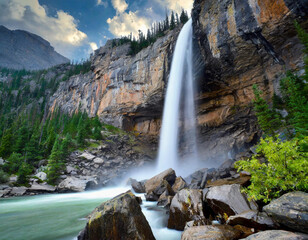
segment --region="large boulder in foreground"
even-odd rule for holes
[[[247,211],[252,210],[256,210],[257,207],[252,203],[249,203],[245,196],[241,193],[240,186],[241,185],[235,184],[231,185],[226,185],[218,186],[210,188],[206,195],[206,200],[216,214],[223,216],[226,214],[229,216],[235,215]]]
[[[93,211],[87,224],[84,230],[79,233],[78,240],[102,240],[100,239],[117,240],[119,239],[128,240],[132,239],[137,240],[155,240],[154,236],[148,222],[142,212],[137,199],[130,190],[104,203],[97,208]]]
[[[266,239],[275,240],[306,240],[308,239],[308,235],[307,234],[297,233],[281,230],[268,230],[266,231],[260,232],[249,236],[249,237],[242,239],[249,240],[268,240]]]
[[[180,230],[184,230],[186,223],[193,220],[199,221],[203,221],[205,224],[205,219],[203,210],[202,191],[195,189],[183,189],[174,196],[171,203],[169,216],[168,223],[168,228]]]
[[[268,217],[266,213],[253,210],[248,210],[250,211],[246,211],[234,216],[230,216],[227,222],[228,224],[233,226],[236,225],[240,225],[261,230],[272,229],[276,227],[275,223],[273,221],[270,217]]]
[[[216,240],[234,240],[239,239],[241,235],[241,231],[238,230],[228,225],[215,225],[217,226],[212,225],[209,225],[205,226],[197,226],[188,228],[184,231],[182,235],[181,240],[199,240],[203,239]]]
[[[293,229],[297,231],[308,233],[308,193],[300,192],[290,192],[273,201],[268,205],[264,207],[264,211],[278,223],[283,226]]]

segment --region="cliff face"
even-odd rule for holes
[[[256,143],[260,135],[252,109],[251,102],[253,98],[252,87],[255,83],[259,85],[269,99],[274,90],[278,85],[279,80],[287,70],[292,69],[299,70],[303,67],[302,52],[303,47],[298,40],[293,22],[296,18],[307,29],[307,0],[290,1],[276,0],[196,0],[192,14],[194,29],[195,55],[194,61],[196,77],[199,86],[196,101],[198,105],[198,117],[199,135],[198,140],[201,159],[212,158],[216,164]],[[151,46],[143,50],[135,56],[128,56],[129,45],[112,48],[111,41],[98,50],[92,58],[93,74],[74,76],[68,81],[62,83],[50,102],[51,110],[59,107],[68,112],[76,111],[79,107],[93,116],[98,114],[102,120],[127,130],[135,130],[144,134],[157,136],[159,133],[165,88],[168,77],[173,51],[179,31],[178,29],[170,32]]]
[[[130,48],[129,44],[124,45],[112,48],[112,42],[110,41],[103,47],[96,51],[92,59],[93,74],[74,76],[69,81],[61,83],[58,90],[51,100],[52,110],[58,107],[67,112],[77,111],[78,107],[86,111],[92,116],[97,115],[104,121],[127,130],[134,130],[148,134],[158,134],[160,127],[163,104],[163,95],[165,83],[168,78],[169,69],[172,58],[172,52],[179,32],[179,28],[170,32],[163,37],[159,39],[152,45],[133,56],[128,55]]]
[[[198,122],[201,129],[200,145],[208,147],[204,150],[204,155],[208,154],[216,156],[238,152],[254,143],[260,136],[250,104],[253,98],[252,85],[258,84],[268,99],[279,84],[279,80],[287,70],[300,70],[303,66],[303,59],[302,46],[297,38],[293,20],[299,21],[302,26],[307,29],[308,25],[307,19],[308,7],[308,0],[291,1],[285,0],[224,0],[220,1],[212,0],[196,0],[194,4],[193,17],[196,45],[200,50],[204,68],[199,81],[200,92],[197,98],[199,103]]]
[[[69,60],[58,53],[53,49],[49,42],[38,36],[29,32],[20,30],[16,30],[12,31],[8,29],[3,26],[0,26],[0,66],[12,69],[20,69],[35,70],[46,69],[56,65],[69,62]]]

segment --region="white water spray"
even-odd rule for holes
[[[173,57],[172,64],[166,95],[163,114],[163,119],[161,131],[160,140],[158,159],[158,171],[162,171],[168,168],[172,168],[178,172],[179,168],[178,151],[180,110],[181,100],[184,94],[184,119],[183,117],[185,131],[189,130],[190,134],[185,139],[189,138],[191,145],[190,151],[195,161],[197,157],[196,139],[195,118],[193,71],[192,62],[193,64],[192,47],[193,44],[192,39],[192,20],[190,19],[184,26],[179,35],[176,45]]]

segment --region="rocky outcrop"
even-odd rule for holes
[[[216,159],[226,159],[228,153],[232,155],[256,142],[259,136],[256,119],[249,106],[253,98],[252,85],[257,83],[269,100],[279,80],[287,70],[298,70],[303,68],[303,47],[296,35],[294,20],[297,19],[304,28],[308,29],[307,13],[308,15],[307,1],[303,0],[290,1],[282,0],[266,0],[262,1],[254,0],[235,1],[231,0],[218,1],[214,0],[195,0],[192,14],[196,47],[197,60],[204,62],[200,66],[199,84],[198,109],[198,121],[202,134],[200,140],[201,146],[207,146],[199,149],[204,155],[217,156]]]
[[[300,192],[291,192],[286,194],[285,194],[279,198],[272,201],[271,203],[264,207],[264,211],[278,223],[283,226],[289,229],[294,229],[292,230],[308,233],[308,193]]]
[[[221,240],[234,240],[239,239],[240,235],[241,237],[241,232],[238,230],[227,225],[222,225],[218,226],[199,226],[191,227],[185,230],[182,235],[181,240],[195,240],[202,239]]]
[[[46,69],[59,64],[68,63],[69,59],[66,58],[56,52],[49,42],[38,36],[29,32],[20,30],[10,30],[3,26],[0,26],[0,66],[12,69],[20,69],[33,70]]]
[[[84,230],[79,233],[78,240],[89,240],[112,239],[131,239],[142,240],[146,239],[151,240],[155,240],[151,229],[145,217],[142,212],[138,202],[135,196],[131,192],[127,192],[116,197],[104,203],[93,211],[87,224]]]

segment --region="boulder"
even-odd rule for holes
[[[114,198],[104,203],[97,208],[92,212],[89,220],[84,230],[79,233],[78,240],[122,239],[146,240],[155,240],[154,236],[148,223],[145,217],[142,212],[138,202],[135,196],[129,191]]]
[[[0,190],[0,198],[3,197],[7,196],[11,191],[13,189],[9,188],[5,188],[7,189]]]
[[[89,161],[92,161],[95,157],[95,156],[89,153],[85,152],[84,153],[80,155],[80,157],[85,159]]]
[[[58,191],[61,192],[81,192],[86,190],[87,186],[87,185],[91,185],[91,182],[95,181],[92,179],[81,179],[74,177],[68,177],[62,181],[58,186]]]
[[[184,229],[187,222],[194,220],[206,220],[203,211],[203,207],[202,194],[201,190],[193,189],[183,189],[174,196],[171,203],[169,216],[168,223],[168,228],[180,230]]]
[[[281,225],[294,230],[302,232],[308,233],[308,193],[301,192],[292,192],[285,194],[279,198],[271,202],[271,203],[264,207],[264,211],[275,221]]]
[[[213,181],[209,181],[207,182],[206,187],[210,187],[226,185],[238,184],[244,187],[248,186],[249,182],[250,182],[251,176],[236,176],[238,177],[233,177],[221,179]]]
[[[216,214],[220,214],[222,217],[226,214],[229,216],[239,214],[246,211],[253,210],[257,210],[255,204],[249,203],[245,196],[241,193],[240,186],[241,185],[235,184],[231,185],[226,185],[218,186],[210,188],[205,197],[207,202]]]
[[[185,180],[188,183],[190,183],[189,186],[190,189],[200,189],[204,188],[205,185],[208,178],[208,169],[206,168],[202,168],[204,169],[199,170],[188,176]]]
[[[0,160],[0,166],[4,165],[4,161],[1,157]]]
[[[175,181],[176,177],[175,172],[174,170],[170,168],[146,181],[145,184],[145,189],[147,194],[151,193],[152,192],[158,187],[160,186],[163,180],[165,180],[171,185],[173,185]]]
[[[100,165],[104,163],[105,161],[101,158],[96,157],[94,160],[95,165],[96,164],[99,164]]]
[[[183,189],[187,187],[186,181],[181,177],[177,177],[173,186],[172,187],[173,191],[176,193]]]
[[[47,184],[39,184],[35,182],[34,182],[29,189],[30,191],[39,192],[53,192],[57,189],[55,187]]]
[[[281,230],[268,230],[266,231],[260,232],[249,236],[246,238],[243,239],[248,240],[265,240],[269,239],[274,240],[306,240],[308,239],[308,235],[307,234],[297,233]]]
[[[166,196],[174,196],[174,194],[173,190],[171,186],[166,180],[162,180],[162,182],[157,186],[155,190],[154,190],[148,194],[145,195],[146,200],[149,201],[157,201],[161,195],[165,192],[166,192]]]
[[[234,226],[235,225],[240,225],[245,226],[251,228],[255,228],[261,230],[272,229],[276,227],[275,223],[272,220],[266,213],[253,210],[249,210],[241,213],[234,216],[230,216],[227,222],[227,224]]]
[[[136,193],[145,193],[145,187],[143,183],[138,181],[134,179],[129,179],[129,182],[131,186]]]
[[[195,226],[188,228],[184,231],[182,235],[181,240],[202,240],[200,239],[219,240],[234,240],[238,239],[241,235],[241,231],[238,230],[230,226],[226,225],[216,225],[214,226],[209,225],[205,226]]]
[[[41,180],[44,181],[48,180],[47,179],[47,174],[44,172],[40,172],[35,175],[35,176]]]
[[[70,174],[75,171],[76,171],[76,168],[72,166],[68,165],[67,167],[66,165],[66,171],[69,175]]]
[[[173,198],[174,197],[170,195],[169,196],[168,191],[166,191],[162,194],[161,194],[158,200],[158,201],[157,205],[160,206],[162,206],[166,208],[169,208],[171,204]]]
[[[25,194],[28,189],[29,188],[23,187],[13,187],[10,193],[10,195],[15,196],[21,196]]]

